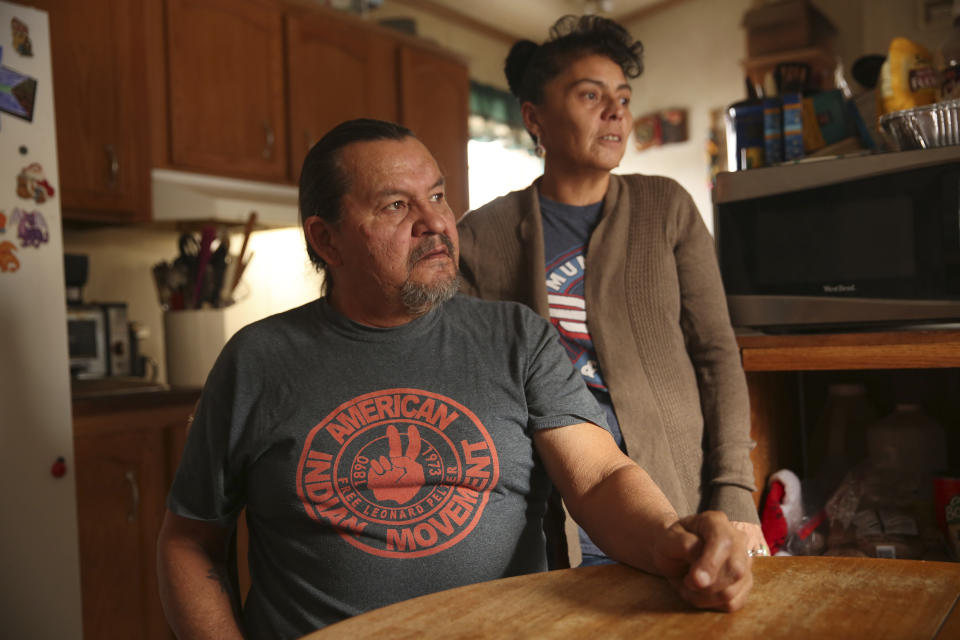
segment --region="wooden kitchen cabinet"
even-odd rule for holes
[[[303,161],[308,151],[321,136],[340,122],[354,118],[365,117],[391,121],[398,121],[397,42],[384,34],[382,29],[372,29],[350,20],[336,18],[329,12],[300,10],[289,13],[285,21],[287,47],[286,54],[290,143],[290,179],[298,181]]]
[[[400,53],[400,109],[401,123],[413,130],[424,144],[432,151],[446,179],[446,199],[458,219],[468,209],[468,180],[467,159],[469,100],[469,80],[467,67],[462,62],[413,45],[402,45]]]
[[[751,452],[758,491],[754,496],[758,502],[770,474],[782,468],[789,468],[803,478],[811,464],[808,435],[823,413],[829,385],[839,383],[859,383],[865,385],[869,399],[881,416],[889,413],[897,402],[917,403],[944,427],[947,438],[948,460],[954,465],[960,465],[960,371],[960,332],[945,330],[788,335],[743,335],[738,338],[751,401],[751,433],[758,446]]]
[[[368,117],[397,121],[411,128],[435,155],[447,177],[448,200],[457,215],[466,211],[469,81],[466,63],[454,54],[422,40],[304,0],[152,0],[116,3],[109,0],[24,0],[50,13],[59,150],[60,185],[65,219],[125,222],[151,220],[151,168],[165,168],[277,183],[297,182],[307,148],[334,125],[349,118]]]
[[[180,454],[172,448],[180,442],[197,397],[197,392],[157,392],[117,397],[74,401],[74,445],[84,636],[88,640],[120,638],[154,640],[173,638],[164,617],[158,593],[156,566],[156,541],[164,512],[166,495],[172,479],[172,463]]]
[[[60,184],[53,186],[60,191],[63,216],[66,220],[135,221],[149,220],[149,166],[146,86],[140,66],[145,54],[143,39],[143,3],[106,0],[24,0],[28,4],[47,11],[49,17]]]
[[[283,181],[287,178],[286,125],[284,110],[283,20],[281,6],[269,0],[166,0],[166,52],[169,146],[171,164],[177,168],[268,181]]]

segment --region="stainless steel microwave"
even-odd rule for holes
[[[714,229],[719,262],[733,326],[776,331],[960,322],[960,147],[939,148],[823,160],[719,174],[714,192]]]
[[[127,319],[127,307],[125,303],[100,303],[102,304],[72,305],[67,307],[68,348],[71,376],[80,379],[101,378],[111,376],[131,376],[131,349]]]

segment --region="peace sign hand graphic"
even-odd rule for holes
[[[404,453],[400,434],[395,426],[391,425],[386,428],[388,443],[389,457],[385,456],[370,461],[370,468],[367,475],[367,485],[373,492],[375,498],[382,502],[388,500],[402,505],[412,500],[425,483],[423,468],[416,460],[421,451],[421,440],[419,432],[414,425],[409,426],[407,433],[408,445]]]

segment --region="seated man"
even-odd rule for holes
[[[327,296],[243,328],[225,347],[207,380],[169,500],[158,548],[161,595],[169,622],[180,638],[218,637],[293,638],[363,611],[438,590],[546,569],[542,520],[551,480],[560,492],[573,516],[612,559],[667,577],[685,599],[699,607],[733,610],[743,606],[753,581],[745,542],[720,513],[705,513],[681,520],[647,474],[621,452],[603,425],[603,414],[573,369],[550,324],[520,304],[482,301],[458,295],[458,239],[454,216],[444,199],[444,180],[432,155],[406,128],[378,121],[354,120],[334,128],[307,154],[300,181],[300,206],[309,256],[326,275]],[[250,536],[251,589],[240,621],[233,615],[225,581],[225,545],[239,512],[245,507]]]

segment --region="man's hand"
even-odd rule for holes
[[[680,519],[665,531],[654,546],[654,562],[659,572],[667,578],[685,600],[697,607],[729,611],[736,611],[744,605],[753,583],[751,568],[752,560],[747,554],[746,537],[734,528],[722,512],[710,511]]]
[[[551,478],[560,491],[571,514],[597,544],[611,558],[642,570],[666,576],[684,598],[697,607],[733,611],[743,607],[753,581],[745,536],[734,528],[722,512],[707,512],[678,520],[675,510],[647,473],[622,453],[608,432],[589,422],[562,428],[538,430],[534,434],[534,442]]]

